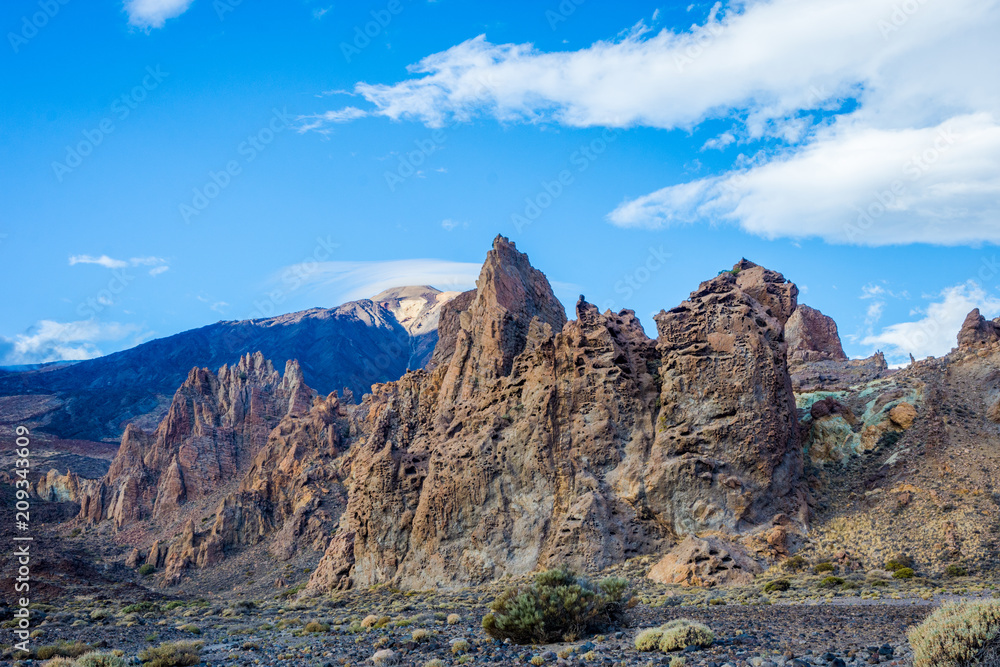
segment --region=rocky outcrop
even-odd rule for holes
[[[833,319],[806,305],[799,304],[787,322],[785,335],[788,346],[788,359],[790,365],[801,363],[827,360],[846,361],[848,357],[843,350],[836,323]]]
[[[780,275],[744,260],[733,269],[704,284],[682,305],[656,316],[662,385],[655,443],[649,461],[644,461],[646,494],[677,535],[709,529],[739,531],[768,520],[777,512],[794,513],[797,505],[797,485],[802,469],[794,398],[788,372],[783,327],[796,308],[797,288]]]
[[[958,335],[958,341],[959,349],[966,349],[981,345],[988,345],[1000,341],[1000,317],[991,321],[982,316],[980,310],[976,308],[968,314]]]
[[[547,281],[509,241],[498,236],[486,260],[475,291],[458,297],[441,311],[439,342],[428,371],[411,372],[397,382],[376,386],[357,411],[359,437],[351,451],[350,494],[338,531],[310,583],[316,589],[389,582],[408,587],[454,587],[562,563],[592,571],[640,554],[654,553],[688,534],[702,530],[751,531],[779,511],[800,511],[798,439],[783,339],[783,326],[795,308],[796,288],[778,275],[748,262],[704,285],[681,308],[659,315],[660,341],[649,340],[632,311],[601,313],[581,297],[574,321],[568,322]]]
[[[795,394],[803,394],[818,391],[844,391],[853,386],[870,383],[892,375],[883,353],[879,351],[867,359],[854,359],[843,361],[828,359],[809,362],[800,362],[790,365],[789,369]]]
[[[52,502],[78,502],[81,492],[81,488],[85,486],[86,482],[81,483],[80,478],[71,471],[61,475],[57,469],[50,469],[47,474],[39,479],[34,486],[35,493],[41,500]]]
[[[283,416],[303,413],[309,409],[313,391],[304,384],[301,370],[295,361],[287,362],[283,378],[261,354],[244,356],[234,367],[223,366],[217,374],[205,369],[192,369],[183,385],[177,390],[167,415],[153,434],[130,425],[126,430],[119,450],[106,476],[81,498],[81,517],[91,523],[110,518],[118,528],[129,522],[153,516],[168,516],[187,502],[209,496],[245,470]]]
[[[703,538],[688,536],[650,570],[647,577],[654,582],[671,585],[692,586],[709,588],[718,586],[745,585],[752,582],[755,575],[761,572],[763,568],[737,544],[711,536]]]
[[[258,452],[236,491],[223,497],[216,508],[214,521],[208,529],[200,532],[193,521],[188,522],[180,538],[167,543],[152,545],[145,561],[163,570],[166,581],[177,581],[185,570],[192,567],[206,567],[221,561],[229,551],[267,541],[270,553],[279,561],[285,561],[304,550],[323,552],[346,504],[348,494],[341,481],[346,475],[341,466],[341,456],[346,449],[349,430],[346,408],[334,392],[324,399],[316,398],[309,412],[296,412],[286,415],[270,435],[267,444]]]

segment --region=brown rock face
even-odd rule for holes
[[[848,357],[843,350],[836,323],[833,319],[806,305],[800,304],[787,322],[785,334],[788,345],[789,364],[827,360],[847,361]]]
[[[798,289],[779,275],[743,260],[737,276],[727,272],[703,284],[686,302],[656,317],[661,355],[661,403],[653,452],[645,463],[646,493],[677,535],[709,529],[738,531],[766,521],[779,510],[794,514],[793,501],[802,466],[794,399],[787,366],[783,326],[795,309]]]
[[[715,537],[700,538],[688,536],[650,570],[647,577],[655,582],[671,585],[706,587],[749,584],[762,569],[759,564],[737,545]]]
[[[151,548],[146,562],[164,568],[166,581],[177,581],[185,569],[193,567],[203,568],[219,562],[232,548],[250,546],[268,540],[269,551],[279,560],[287,560],[303,549],[323,552],[346,504],[347,493],[341,481],[345,475],[342,470],[340,456],[346,448],[346,438],[349,431],[346,410],[334,392],[325,399],[316,398],[309,412],[288,414],[270,435],[267,443],[254,458],[236,491],[223,497],[216,510],[214,524],[206,531],[199,533],[193,522],[189,523],[180,539]]]
[[[650,553],[688,533],[712,528],[737,532],[752,529],[778,512],[799,510],[798,477],[801,467],[782,327],[795,308],[795,287],[776,274],[744,261],[738,276],[729,273],[705,284],[679,309],[659,316],[660,341],[649,340],[631,311],[601,313],[581,298],[574,321],[568,322],[547,281],[509,241],[498,236],[473,293],[459,296],[441,310],[438,345],[428,371],[411,372],[397,382],[376,386],[357,411],[358,439],[350,451],[349,500],[338,530],[310,584],[320,589],[387,582],[409,587],[453,587],[565,562],[584,571],[598,569],[638,554]]]
[[[267,438],[268,434],[283,416],[307,411],[313,393],[303,382],[297,362],[287,362],[284,379],[261,354],[244,356],[235,367],[223,366],[217,374],[204,369],[192,369],[184,385],[176,392],[167,415],[153,434],[146,433],[131,425],[126,429],[121,446],[106,476],[81,497],[81,517],[90,522],[112,519],[118,528],[129,522],[152,516],[168,516],[187,502],[207,496],[246,469]]]
[[[958,335],[958,344],[960,349],[965,349],[979,345],[994,343],[1000,340],[1000,318],[990,321],[981,315],[978,308],[969,313]]]

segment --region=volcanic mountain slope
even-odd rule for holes
[[[71,365],[51,366],[20,373],[0,373],[0,396],[7,397],[0,419],[31,411],[30,427],[65,440],[118,441],[129,422],[151,431],[165,414],[175,389],[182,383],[191,367],[218,368],[224,364],[236,364],[243,355],[259,352],[280,366],[290,359],[297,359],[308,382],[321,393],[348,389],[359,397],[374,383],[399,379],[408,368],[425,364],[436,339],[436,312],[456,293],[442,293],[430,287],[391,289],[373,300],[351,302],[334,309],[315,309],[264,319],[218,323],[149,342],[125,351]],[[32,409],[43,398],[46,410]]]
[[[377,386],[357,411],[359,437],[351,453],[350,494],[338,534],[312,579],[316,588],[389,582],[406,587],[459,586],[563,563],[588,571],[665,549],[687,533],[711,530],[733,535],[768,529],[775,515],[803,519],[804,497],[799,487],[801,459],[782,328],[796,306],[797,290],[781,276],[745,261],[699,288],[684,305],[658,316],[659,340],[648,339],[631,311],[601,313],[581,297],[574,320],[568,322],[547,281],[510,242],[499,236],[485,262],[473,298],[457,299],[442,312],[438,350],[453,350],[446,361],[435,354],[434,370],[411,372],[398,382]]]

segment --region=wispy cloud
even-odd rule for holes
[[[128,15],[130,24],[142,28],[162,28],[167,19],[174,18],[186,12],[193,0],[125,0],[124,8]]]
[[[344,302],[370,297],[388,288],[415,285],[429,285],[445,291],[466,290],[474,287],[481,268],[481,264],[432,259],[413,259],[388,261],[346,261],[307,263],[292,265],[272,277],[272,282],[288,289],[303,290],[319,297],[328,305],[337,305]]]
[[[468,222],[455,220],[451,219],[444,219],[441,224],[442,228],[447,231],[451,231],[458,228],[468,228]]]
[[[113,258],[106,255],[95,256],[89,255],[74,255],[69,258],[69,265],[73,266],[81,264],[101,266],[108,269],[123,269],[129,267],[150,266],[149,275],[154,277],[170,270],[166,260],[156,256],[134,257],[127,260]]]
[[[113,322],[103,323],[91,320],[62,323],[50,320],[41,320],[25,334],[20,334],[12,338],[0,337],[0,347],[4,353],[3,365],[17,365],[69,360],[81,360],[95,358],[103,354],[98,344],[104,342],[121,342],[131,338],[132,344],[138,344],[143,338],[140,334],[142,328],[138,325]]]
[[[369,115],[369,113],[356,107],[347,107],[337,110],[328,111],[321,114],[309,116],[302,116],[299,120],[303,122],[299,129],[301,133],[320,128],[329,123],[339,124],[349,122]]]

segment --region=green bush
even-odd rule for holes
[[[75,667],[76,663],[73,659],[64,657],[54,657],[42,663],[42,667]]]
[[[137,571],[142,576],[148,576],[154,573],[156,569],[152,564],[147,563],[140,566]]]
[[[184,667],[196,665],[201,661],[200,655],[203,644],[199,642],[174,642],[162,644],[156,647],[143,650],[138,657],[143,664],[149,667]]]
[[[795,572],[804,570],[809,566],[807,561],[802,555],[796,555],[786,560],[782,565],[785,570],[791,572]]]
[[[127,606],[122,609],[122,614],[157,612],[161,611],[159,605],[149,602],[139,602]]]
[[[682,650],[690,646],[698,646],[704,648],[710,647],[713,643],[715,638],[714,633],[706,625],[685,619],[678,619],[669,622],[662,627],[663,634],[659,643],[660,651],[667,652]]]
[[[606,578],[595,585],[564,566],[538,574],[531,585],[508,589],[495,599],[491,606],[491,612],[483,618],[482,627],[489,636],[498,639],[508,639],[518,644],[543,643],[574,639],[588,632],[622,623],[631,595],[627,581],[619,578]]]
[[[885,564],[885,569],[891,572],[895,572],[903,568],[913,568],[915,564],[914,560],[908,555],[904,554],[900,554],[888,560]]]
[[[834,576],[828,576],[819,582],[818,586],[821,588],[832,588],[840,586],[844,583],[844,579]]]
[[[304,631],[308,633],[323,633],[328,632],[330,628],[329,625],[315,621],[311,621],[304,626]]]
[[[968,571],[962,566],[953,564],[946,567],[946,572],[947,576],[952,577],[963,577],[968,575]]]
[[[76,667],[126,667],[126,660],[111,653],[104,653],[92,652],[85,654],[76,660]]]
[[[684,649],[690,646],[699,646],[705,648],[711,646],[715,637],[711,629],[704,625],[687,619],[677,619],[667,623],[661,627],[644,630],[637,635],[635,641],[635,649],[642,652],[648,652],[658,650],[665,653]]]
[[[660,641],[664,631],[660,628],[653,628],[641,631],[636,637],[635,642],[635,649],[641,652],[648,652],[658,650]]]
[[[789,590],[791,587],[789,580],[779,579],[770,582],[765,585],[763,590],[768,593],[777,592],[781,592]]]
[[[72,642],[66,641],[62,641],[52,644],[38,647],[35,652],[35,657],[40,660],[45,660],[56,657],[61,657],[76,658],[92,650],[91,646],[81,641],[77,640]]]
[[[907,634],[914,653],[914,667],[971,667],[975,665],[996,665],[1000,659],[1000,601],[993,600],[981,602],[949,603],[942,606]]]
[[[816,565],[813,570],[816,575],[828,572],[832,572],[836,569],[833,564],[829,562],[823,562]]]
[[[893,578],[898,579],[909,579],[914,578],[915,574],[914,570],[908,567],[903,567],[893,572]]]

